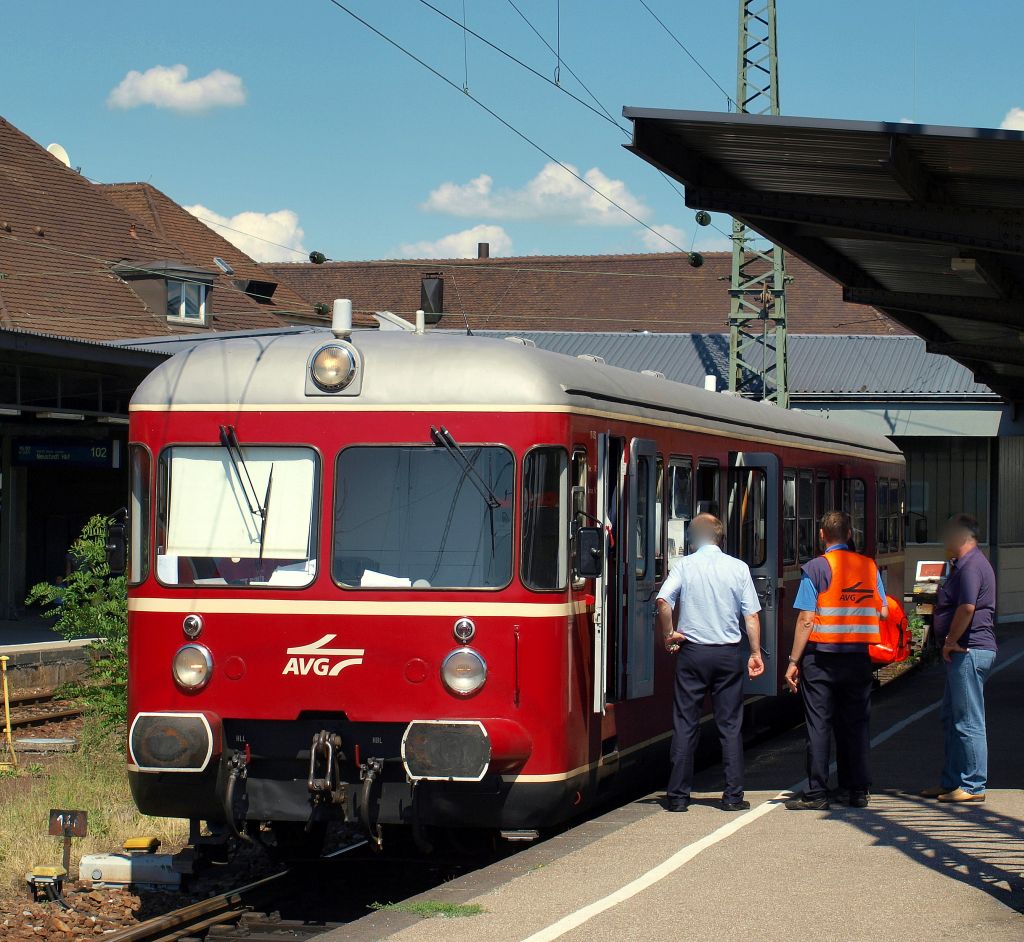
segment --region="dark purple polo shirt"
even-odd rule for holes
[[[989,561],[977,547],[953,562],[952,569],[943,586],[939,589],[933,619],[934,633],[939,644],[943,643],[950,628],[956,609],[963,604],[972,604],[976,606],[970,626],[959,640],[960,647],[997,651],[994,627],[996,603],[996,585],[994,572]]]

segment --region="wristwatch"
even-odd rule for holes
[[[791,664],[797,664],[799,663],[799,659],[795,658],[791,655],[788,658],[788,662]]]

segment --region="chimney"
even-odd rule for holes
[[[489,258],[489,242],[479,242],[478,245],[478,259],[485,259]]]

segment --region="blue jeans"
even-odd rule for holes
[[[952,653],[950,662],[946,664],[946,685],[941,711],[945,740],[945,759],[941,783],[943,787],[952,790],[958,787],[971,794],[984,793],[987,784],[988,758],[984,699],[984,685],[996,657],[996,652],[982,649],[968,649],[966,653]]]

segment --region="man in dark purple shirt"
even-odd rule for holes
[[[979,528],[977,518],[962,513],[952,516],[944,529],[945,548],[953,566],[938,594],[933,623],[936,640],[941,644],[947,673],[942,712],[945,740],[945,758],[940,785],[921,792],[924,797],[937,797],[940,801],[960,803],[979,803],[984,801],[987,782],[987,740],[985,722],[984,686],[997,654],[995,631],[996,587],[993,567],[978,547]]]

